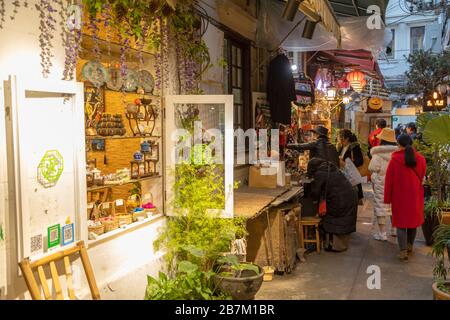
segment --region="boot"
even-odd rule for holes
[[[408,262],[408,251],[406,250],[401,250],[398,256],[401,261],[404,262]]]
[[[407,251],[408,255],[412,255],[413,253],[413,246],[412,244],[408,244]]]

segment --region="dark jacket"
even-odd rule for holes
[[[336,234],[348,234],[356,231],[356,227],[358,204],[358,198],[357,193],[340,170],[334,165],[329,166],[330,170],[328,175],[328,167],[326,162],[322,162],[315,171],[309,173],[314,179],[311,186],[311,197],[319,201],[321,197],[325,196],[325,190],[327,187],[326,197],[327,211],[326,215],[322,218],[323,226],[327,233]]]
[[[267,98],[269,102],[271,113],[271,118],[274,123],[280,123],[286,125],[291,125],[291,116],[292,102],[296,101],[295,84],[289,59],[285,55],[281,54],[277,56],[270,62],[268,70],[267,91]]]
[[[344,162],[347,158],[350,158],[356,167],[361,167],[364,163],[364,159],[362,150],[359,143],[357,142],[352,142],[349,147],[345,153],[343,158]],[[340,156],[343,146],[340,146],[337,151],[338,155]]]
[[[310,150],[310,159],[314,158],[318,158],[330,161],[338,167],[339,167],[339,159],[338,154],[334,145],[329,142],[327,137],[320,136],[317,140],[309,143],[298,144],[292,145],[288,145],[288,148],[293,149],[299,151]]]

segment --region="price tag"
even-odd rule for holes
[[[105,202],[104,204],[103,202],[103,208],[105,209],[109,209],[110,207],[110,203],[109,202]]]
[[[123,199],[119,199],[115,201],[117,207],[118,206],[123,206],[124,204],[124,200]]]
[[[89,209],[93,209],[94,207],[94,203],[88,203],[87,208]]]

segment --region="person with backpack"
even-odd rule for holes
[[[424,192],[423,183],[426,172],[426,161],[424,157],[412,147],[413,141],[410,136],[406,134],[402,134],[398,138],[397,142],[400,150],[393,153],[386,172],[384,195],[384,204],[391,204],[392,212],[392,225],[397,228],[397,238],[400,251],[399,257],[401,261],[408,262],[408,255],[412,255],[417,230],[424,222]]]
[[[320,158],[313,158],[308,162],[307,173],[308,177],[312,178],[311,191],[311,197],[317,202],[325,201],[326,209],[322,218],[322,226],[328,238],[328,245],[325,245],[325,250],[333,252],[342,252],[347,250],[350,234],[356,232],[356,228],[358,205],[358,200],[356,191],[341,171],[332,163]]]
[[[328,135],[329,131],[326,127],[322,126],[318,126],[312,130],[313,136],[314,141],[309,143],[295,144],[287,144],[286,148],[295,150],[301,152],[307,150],[311,151],[310,152],[309,158],[320,158],[331,162],[339,168],[339,158],[334,145],[329,142]]]

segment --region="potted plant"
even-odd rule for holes
[[[434,238],[434,243],[432,249],[432,254],[435,258],[435,266],[433,272],[434,277],[435,281],[432,286],[433,292],[435,299],[440,300],[450,300],[450,282],[447,278],[448,273],[450,269],[446,267],[445,262],[445,252],[447,251],[450,264],[450,225],[441,224],[435,231],[433,236]]]
[[[237,256],[233,255],[228,255],[218,259],[219,264],[217,268],[218,272],[214,277],[214,281],[222,294],[230,295],[234,300],[253,300],[256,294],[262,285],[264,273],[263,268],[255,264],[246,262],[240,262]]]
[[[440,211],[439,202],[436,197],[432,196],[427,200],[425,201],[424,212],[425,217],[424,218],[424,224],[422,225],[422,229],[425,239],[427,247],[433,245],[433,233],[440,222]]]

